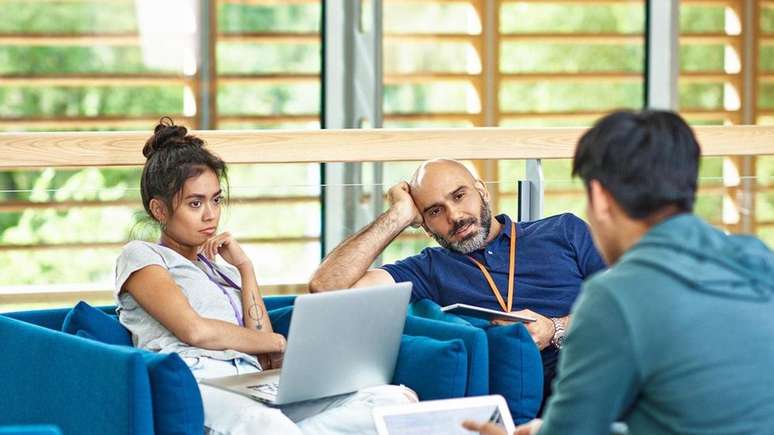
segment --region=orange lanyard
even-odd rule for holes
[[[487,269],[477,260],[470,256],[467,257],[481,270],[497,300],[504,312],[511,312],[512,308],[514,284],[516,248],[516,227],[515,222],[512,222],[510,246],[509,271],[508,284],[508,296],[507,306],[504,301],[499,290]]]

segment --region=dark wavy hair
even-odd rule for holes
[[[187,129],[183,126],[175,125],[170,117],[162,117],[154,129],[154,133],[146,142],[142,151],[146,159],[140,182],[142,202],[146,212],[151,219],[156,220],[150,208],[151,199],[156,198],[162,201],[171,216],[177,205],[172,203],[176,195],[181,192],[186,181],[190,178],[198,176],[209,169],[228,186],[227,170],[225,162],[204,147],[204,141],[197,137],[189,134]]]
[[[695,201],[700,153],[700,148],[692,130],[680,116],[670,111],[645,110],[641,111],[616,111],[602,118],[582,136],[575,151],[572,174],[581,178],[588,187],[591,180],[596,180],[609,191],[630,218],[643,219],[669,206],[673,206],[682,212],[692,212]]]

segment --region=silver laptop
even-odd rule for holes
[[[400,283],[385,286],[337,291],[299,296],[295,302],[282,369],[218,378],[202,379],[201,383],[232,391],[271,405],[279,405],[349,393],[366,387],[388,384],[392,379],[411,292],[411,283]]]

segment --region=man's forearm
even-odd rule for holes
[[[397,210],[391,209],[377,217],[373,222],[345,240],[327,256],[312,277],[309,284],[310,291],[315,292],[351,287],[363,276],[376,258],[394,238],[408,226],[411,222],[401,218]]]

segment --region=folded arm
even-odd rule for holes
[[[213,350],[231,349],[250,354],[255,354],[284,351],[285,343],[284,337],[270,331],[262,331],[245,328],[223,321],[201,317],[191,306],[186,298],[166,269],[157,265],[150,265],[133,272],[123,286],[122,290],[131,294],[140,306],[183,342],[195,347]]]

